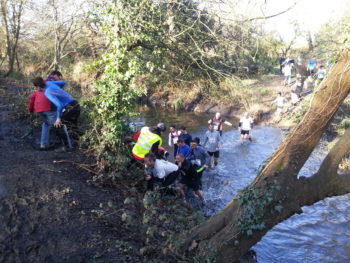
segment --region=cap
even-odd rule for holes
[[[163,123],[158,123],[157,126],[160,130],[161,131],[163,132],[166,131],[166,125]]]

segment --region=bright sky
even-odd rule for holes
[[[265,20],[265,28],[272,31],[277,31],[278,34],[282,35],[285,40],[291,40],[294,36],[293,21],[298,21],[302,31],[311,31],[311,33],[317,32],[321,25],[328,21],[330,19],[339,19],[346,10],[349,10],[350,6],[350,0],[204,0],[201,4],[209,10],[214,10],[219,11],[224,18],[231,19],[235,19],[234,13],[242,14],[251,18],[255,17],[268,16],[283,12],[295,4],[293,8],[287,12],[278,16]]]
[[[340,18],[346,10],[349,10],[350,6],[350,0],[266,0],[267,4],[266,11],[266,15],[277,13],[287,9],[289,7],[296,3],[295,7],[286,13],[266,21],[266,26],[268,29],[275,30],[289,40],[292,36],[293,30],[292,22],[297,21],[300,25],[302,31],[310,31],[313,33],[317,32],[321,25],[331,19],[335,20]]]

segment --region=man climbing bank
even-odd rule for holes
[[[156,156],[158,152],[158,147],[162,146],[162,141],[161,134],[166,131],[166,127],[164,123],[158,123],[158,125],[153,127],[143,127],[140,132],[140,134],[137,139],[137,141],[132,150],[132,154],[134,158],[138,160],[143,161],[146,154],[150,152],[154,153]]]

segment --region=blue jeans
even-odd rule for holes
[[[47,111],[45,112],[40,112],[39,114],[42,121],[43,121],[42,126],[41,136],[41,140],[40,142],[41,146],[49,147],[49,139],[51,126],[55,123],[57,116],[57,112],[55,111]]]

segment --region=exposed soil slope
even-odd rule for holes
[[[85,170],[79,169],[70,162],[89,163],[79,152],[67,153],[56,153],[52,151],[43,152],[33,149],[30,142],[34,139],[30,137],[20,139],[27,133],[29,128],[25,121],[12,120],[11,113],[12,109],[8,99],[17,94],[17,87],[8,83],[0,82],[0,216],[0,262],[126,262],[140,262],[137,253],[128,253],[133,256],[125,256],[120,254],[121,240],[132,240],[135,247],[127,249],[138,249],[138,232],[123,225],[121,221],[119,211],[122,207],[125,197],[121,190],[103,188],[90,182],[91,174]],[[54,160],[69,160],[55,165]]]

